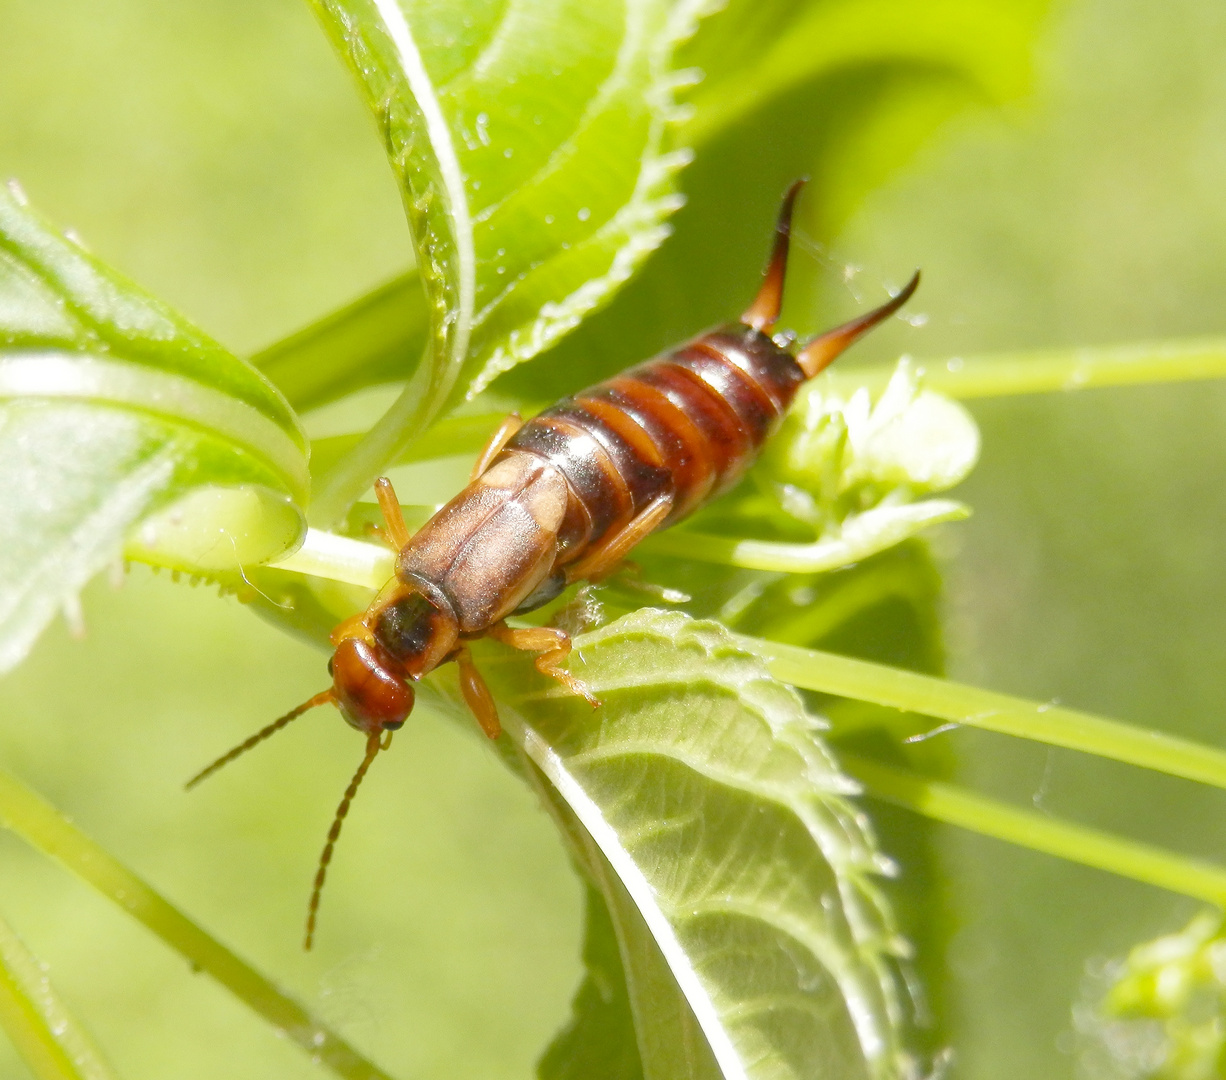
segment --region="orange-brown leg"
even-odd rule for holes
[[[473,662],[468,646],[462,646],[457,652],[456,657],[461,691],[466,703],[484,732],[491,739],[498,739],[502,730],[495,703],[486,683]]]
[[[385,521],[384,538],[398,551],[404,548],[409,542],[411,535],[404,520],[402,511],[390,480],[386,477],[379,477],[374,483],[375,493]]]
[[[572,648],[571,640],[565,632],[559,629],[548,627],[511,628],[501,621],[488,629],[489,636],[518,650],[537,653],[534,663],[539,672],[559,682],[573,694],[583,697],[595,708],[600,706],[600,701],[594,696],[583,682],[560,667]]]
[[[367,522],[364,527],[364,531],[368,537],[375,541],[383,544],[395,552],[399,552],[402,549],[393,542],[385,528],[372,522]]]
[[[338,646],[345,637],[351,636],[351,632],[362,626],[366,612],[358,612],[337,624],[331,632],[330,639],[333,646]]]
[[[670,493],[656,498],[621,530],[601,545],[588,552],[566,568],[567,583],[584,579],[597,582],[613,571],[629,551],[656,528],[666,517],[672,506],[673,498]]]
[[[523,424],[522,418],[518,412],[512,412],[507,416],[499,427],[490,437],[474,465],[470,478],[470,483],[475,480],[487,469],[494,459]]]

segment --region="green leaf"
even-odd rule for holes
[[[874,848],[866,823],[845,798],[855,789],[838,771],[795,693],[770,678],[719,624],[646,609],[578,638],[571,668],[605,703],[597,713],[569,694],[522,685],[524,666],[504,650],[482,648],[482,665],[499,691],[505,728],[566,804],[617,878],[602,890],[616,921],[628,901],[668,968],[671,994],[680,993],[723,1077],[786,1078],[892,1077],[906,1062],[901,1033],[907,1010],[893,972],[903,949],[873,878],[888,866]],[[703,1056],[684,1051],[685,1023],[668,1025],[654,1049],[641,1021],[671,1007],[668,996],[633,978],[627,975],[646,1077],[697,1075],[656,1068],[659,1056],[700,1066]],[[624,958],[642,950],[631,926],[618,928]]]
[[[29,951],[4,920],[0,917],[0,1023],[36,1080],[110,1080],[114,1075],[88,1034],[63,1003],[50,981],[44,967]]]
[[[688,1080],[722,1080],[728,1074],[721,1068],[683,989],[676,978],[651,926],[623,881],[558,791],[550,785],[534,764],[529,766],[546,805],[550,808],[591,880],[597,882],[602,898],[606,899],[622,962],[634,1027],[632,1031],[645,1080],[668,1080],[679,1077]],[[623,1047],[622,1054],[629,1059],[629,1046]]]
[[[442,6],[420,0],[312,0],[326,30],[354,72],[376,117],[404,196],[432,326],[432,349],[401,401],[359,448],[320,485],[316,517],[327,525],[338,518],[380,467],[423,430],[441,409],[477,392],[500,373],[539,353],[607,299],[666,234],[665,218],[681,203],[672,178],[688,156],[666,148],[677,77],[670,67],[675,46],[691,29],[706,0],[636,0],[594,5],[573,0],[509,0],[504,4]]]
[[[18,662],[60,605],[72,607],[84,582],[120,555],[199,573],[230,568],[274,557],[298,542],[307,494],[306,441],[291,410],[267,380],[166,308],[108,269],[33,213],[15,189],[0,192],[0,505],[0,551],[0,671]]]
[[[792,88],[839,69],[870,65],[946,69],[974,81],[985,95],[1001,100],[1026,88],[1030,70],[1029,44],[1035,6],[989,0],[939,0],[918,5],[905,0],[840,0],[817,3],[797,3],[793,0],[733,0],[684,51],[683,59],[708,73],[690,97],[696,109],[683,130],[687,137],[699,143]]]
[[[834,202],[840,219],[946,116],[975,99],[1013,97],[1029,86],[1034,29],[1045,4],[951,0],[918,8],[901,0],[845,0],[841,3],[735,0],[701,23],[698,33],[671,59],[672,68],[703,73],[700,82],[687,94],[680,128],[653,149],[715,141],[792,88],[829,82],[820,109],[805,108],[791,123],[785,142],[820,148],[781,173],[774,146],[759,199],[773,213],[777,179],[803,168],[819,176],[810,199],[820,195],[826,225]],[[298,407],[377,381],[408,377],[429,338],[421,280],[415,270],[255,357]],[[625,340],[644,354],[733,310],[724,308],[726,257],[721,249],[717,289],[705,284],[712,253],[687,251],[668,263],[669,275],[685,265],[707,302],[691,313],[672,282],[664,282],[668,308],[666,337],[642,341],[644,329],[654,329],[639,295],[613,334],[604,326],[560,363],[570,366],[609,338]],[[461,15],[473,25],[459,31],[449,24],[429,42],[416,41],[429,72],[434,62],[449,73],[467,56],[466,35],[482,36],[495,16],[492,9]],[[380,22],[376,4],[327,6],[324,21],[348,55],[367,55],[347,42]],[[376,89],[393,83],[378,64],[359,76],[387,136],[392,112]],[[550,15],[550,40],[577,41],[576,55],[589,56],[583,31],[574,31],[566,12]],[[457,127],[456,156],[464,173],[469,166],[476,121],[471,108]],[[596,163],[604,187],[607,168],[626,169],[613,142]],[[833,77],[859,70],[868,75],[868,85],[834,86]],[[733,287],[749,282],[758,265],[760,240],[755,234],[753,258]],[[450,121],[457,104],[440,92],[444,120]],[[498,86],[495,98],[515,102],[515,95]],[[497,166],[498,148],[478,147]],[[496,116],[483,98],[476,115]],[[539,229],[529,248],[533,251],[547,238]],[[727,207],[719,206],[716,219],[727,227]],[[418,8],[405,6],[412,29]],[[727,162],[717,159],[711,168],[726,171]],[[660,282],[653,282],[646,294],[660,293]]]

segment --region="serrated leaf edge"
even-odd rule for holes
[[[649,67],[654,71],[645,95],[654,116],[632,195],[602,228],[586,239],[580,247],[592,244],[613,232],[624,231],[626,239],[614,252],[608,271],[589,280],[563,299],[544,303],[533,323],[508,335],[507,343],[494,349],[474,377],[464,396],[470,401],[500,375],[543,351],[577,326],[583,318],[611,296],[616,287],[629,279],[641,262],[665,240],[672,230],[665,220],[685,203],[682,194],[665,188],[671,179],[694,158],[689,147],[665,148],[669,132],[677,130],[690,113],[687,106],[677,101],[677,91],[694,80],[691,70],[672,70],[670,66],[677,48],[693,35],[700,20],[723,7],[725,0],[683,0],[670,11],[659,39],[650,49]]]
[[[806,770],[815,781],[824,774],[834,780],[792,803],[770,800],[798,816],[824,859],[834,847],[846,849],[847,858],[831,864],[856,952],[877,982],[888,1021],[896,1031],[906,1013],[898,986],[886,967],[886,958],[907,956],[909,946],[892,930],[888,907],[869,876],[889,873],[891,864],[872,849],[865,817],[839,797],[860,787],[842,775],[825,745],[816,739],[804,737],[794,723],[781,727],[763,717],[777,736],[812,767],[815,754],[824,768]],[[611,865],[641,913],[707,1039],[726,1080],[748,1080],[749,1075],[715,1005],[688,958],[654,890],[594,800],[589,797],[568,766],[581,755],[562,758],[515,709],[503,709],[503,726],[566,802]],[[675,645],[686,639],[710,655],[745,660],[746,675],[738,676],[738,685],[779,691],[792,697],[804,727],[815,730],[821,727],[805,712],[796,693],[774,679],[751,651],[743,651],[720,624],[686,617],[679,613],[644,609],[576,639],[576,650],[621,638],[667,638]],[[910,1066],[892,1055],[877,1020],[861,1007],[848,954],[832,957],[808,931],[792,931],[779,920],[768,921],[812,952],[836,981],[870,1067]],[[821,798],[831,821],[819,821],[811,804]],[[639,626],[643,617],[663,618],[665,625]],[[837,845],[820,841],[834,828],[840,832]],[[693,767],[678,754],[664,755],[686,767]],[[872,923],[867,910],[875,911],[882,921],[879,926]],[[715,679],[715,685],[728,690],[728,684]],[[666,625],[675,626],[676,634],[668,635]]]

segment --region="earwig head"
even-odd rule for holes
[[[395,665],[375,642],[369,642],[357,636],[342,638],[329,664],[329,671],[333,678],[332,697],[347,723],[368,735],[400,729],[413,707],[416,696],[412,687],[395,669]]]

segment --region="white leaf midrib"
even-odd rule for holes
[[[421,113],[438,164],[449,216],[452,221],[456,247],[458,310],[446,365],[444,397],[455,382],[468,349],[475,305],[476,264],[472,221],[457,150],[434,85],[426,69],[404,13],[397,0],[372,0],[399,57],[401,69]]]

